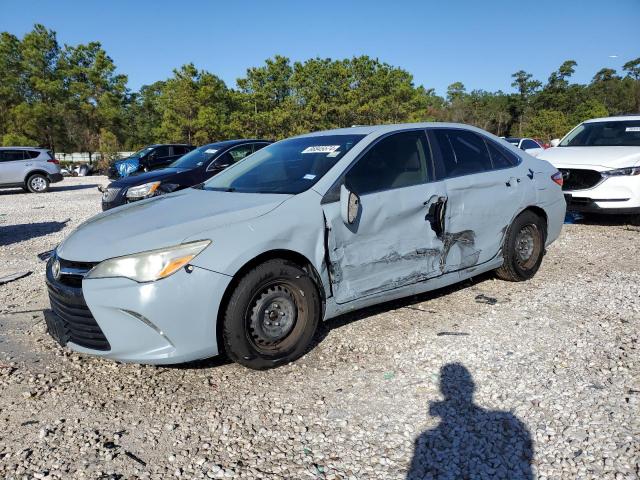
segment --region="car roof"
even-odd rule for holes
[[[41,147],[35,147],[15,146],[0,146],[0,149],[11,149],[15,150],[16,149],[23,150],[27,150],[48,151],[49,149]]]
[[[459,123],[437,122],[421,122],[419,123],[410,123],[364,126],[356,126],[308,133],[295,137],[298,138],[334,135],[358,135],[381,134],[398,131],[420,128],[461,128],[481,132],[485,132],[470,125]]]
[[[199,146],[198,148],[206,147],[209,148],[215,147],[222,148],[227,148],[235,145],[252,142],[257,142],[272,143],[272,141],[260,139],[231,139],[233,140],[228,140],[216,142]]]
[[[164,144],[151,144],[145,147],[146,148],[152,148],[162,146],[192,146],[191,144],[183,143],[166,143]]]
[[[623,121],[636,120],[640,120],[640,115],[636,114],[628,114],[630,115],[625,115],[606,117],[591,119],[585,121],[582,123],[590,123],[610,121]]]

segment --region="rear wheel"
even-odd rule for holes
[[[26,185],[29,192],[36,193],[42,193],[46,192],[49,188],[49,180],[44,175],[40,174],[32,174],[27,180]]]
[[[497,276],[503,280],[512,281],[524,281],[533,277],[540,267],[544,254],[544,248],[546,236],[546,222],[534,212],[527,210],[520,214],[514,221],[510,227],[505,238],[503,249],[504,264],[496,270]]]
[[[315,283],[301,267],[287,260],[277,259],[261,264],[246,273],[239,281],[229,301],[225,314],[223,326],[223,339],[226,351],[231,359],[249,368],[260,370],[271,368],[296,360],[305,353],[314,336],[321,314],[321,302]]]

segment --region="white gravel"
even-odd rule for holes
[[[298,362],[267,372],[250,371],[220,358],[173,368],[120,364],[75,354],[57,346],[46,333],[41,310],[49,306],[43,280],[44,265],[35,254],[52,248],[79,223],[100,210],[100,195],[95,186],[108,183],[105,177],[68,178],[45,195],[0,191],[0,276],[27,270],[34,274],[0,287],[0,478],[265,478],[274,479],[563,478],[634,479],[640,476],[640,368],[639,347],[640,303],[640,229],[637,221],[616,218],[566,225],[560,239],[550,247],[538,276],[526,283],[507,283],[485,276],[445,290],[388,304],[335,319],[319,332],[318,345]]]

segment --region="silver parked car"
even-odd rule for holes
[[[42,193],[48,191],[50,183],[58,182],[63,180],[59,163],[55,158],[50,150],[32,147],[0,147],[0,188],[10,188],[21,187],[27,191],[35,193]]]
[[[309,347],[319,322],[362,307],[439,288],[491,270],[504,280],[519,281],[530,279],[539,268],[546,247],[559,236],[566,208],[561,189],[562,177],[556,169],[480,129],[458,124],[426,123],[348,128],[314,133],[279,141],[254,153],[197,187],[111,209],[83,223],[59,245],[47,266],[46,278],[52,310],[44,313],[51,336],[75,350],[122,361],[149,363],[178,363],[217,355],[223,348],[232,359],[252,369],[267,369],[299,358]]]

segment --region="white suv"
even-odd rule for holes
[[[557,147],[547,149],[537,157],[551,163],[562,172],[564,181],[563,189],[568,208],[575,211],[605,213],[640,214],[640,115],[629,115],[588,120],[580,124],[572,130],[559,142]]]
[[[0,188],[20,187],[33,193],[42,193],[48,191],[50,183],[58,182],[63,180],[59,164],[50,151],[46,149],[29,147],[0,147]]]

